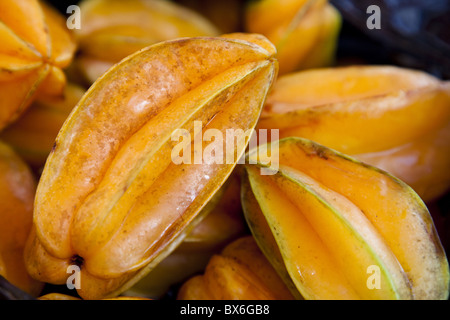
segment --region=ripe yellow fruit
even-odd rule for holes
[[[449,265],[431,217],[425,205],[416,193],[407,185],[385,172],[306,139],[298,138],[286,138],[273,143],[278,143],[278,164],[269,164],[270,168],[280,168],[272,175],[261,175],[260,169],[269,166],[261,162],[255,150],[251,150],[247,157],[255,164],[246,165],[247,176],[243,181],[243,209],[252,232],[265,255],[290,287],[294,286],[305,299],[382,299],[447,299],[449,290]]]
[[[47,160],[37,189],[34,216],[34,231],[28,243],[26,254],[27,269],[33,277],[52,283],[66,283],[68,266],[75,264],[81,268],[81,287],[78,291],[83,298],[94,299],[114,296],[129,288],[172,252],[193,227],[201,211],[230,175],[247,145],[235,146],[232,151],[236,156],[233,162],[190,164],[174,164],[171,151],[178,144],[170,138],[174,131],[181,128],[191,131],[196,122],[201,124],[203,131],[212,128],[226,136],[226,130],[232,128],[246,131],[254,128],[277,71],[277,62],[272,44],[259,35],[233,36],[236,38],[186,38],[159,43],[133,54],[112,68],[89,89],[67,119],[57,137],[55,147]]]
[[[338,10],[326,0],[261,0],[259,1],[250,1],[245,11],[245,31],[263,34],[277,47],[277,56],[280,66],[280,74],[285,74],[297,70],[331,66],[334,63],[338,37],[341,27],[341,16]]]
[[[76,48],[76,44],[72,35],[66,26],[64,17],[43,2],[36,0],[1,0],[0,5],[0,39],[2,43],[0,50],[0,130],[16,120],[29,106],[38,93],[50,95],[59,94],[63,91],[66,81],[62,68],[66,67],[71,62]]]
[[[252,236],[244,236],[227,245],[221,253],[212,256],[203,274],[192,277],[183,284],[178,293],[177,300],[291,300],[294,298],[258,247]]]

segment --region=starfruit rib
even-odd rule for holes
[[[14,32],[19,37],[29,44],[29,46],[35,49],[44,57],[50,57],[49,36],[46,26],[44,13],[40,1],[20,0],[2,0],[0,3],[0,20],[10,27]]]
[[[40,85],[48,74],[50,69],[48,65],[42,65],[21,77],[1,84],[0,97],[0,128],[3,128],[13,122],[23,113],[33,100]],[[10,108],[11,104],[17,107],[14,109]]]
[[[449,280],[449,266],[446,256],[430,215],[425,205],[418,195],[406,184],[382,170],[365,164],[343,154],[302,138],[287,138],[280,140],[279,159],[284,165],[304,173],[315,180],[347,198],[363,211],[367,218],[375,227],[384,239],[402,266],[412,285],[411,291],[414,299],[444,299],[448,298]],[[257,154],[253,153],[250,157],[257,160]]]
[[[316,10],[320,10],[327,4],[327,0],[307,0],[297,11],[292,19],[287,26],[285,31],[283,35],[279,40],[276,47],[280,50],[288,42],[289,38],[296,30],[305,18],[305,16],[315,14]]]
[[[293,282],[287,270],[278,246],[270,228],[252,191],[246,170],[244,170],[242,179],[241,180],[241,201],[245,219],[252,235],[262,252],[277,272],[281,279],[295,299],[302,300],[303,297]]]
[[[2,40],[2,46],[0,49],[0,53],[18,58],[27,61],[28,63],[40,61],[42,59],[42,55],[32,47],[31,47],[22,39],[18,36],[4,23],[0,19],[0,37]]]

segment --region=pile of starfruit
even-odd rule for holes
[[[335,57],[342,21],[340,12],[326,0],[192,1],[140,0],[83,0],[77,5],[80,28],[70,28],[66,15],[40,0],[1,0],[0,5],[0,237],[0,293],[9,292],[7,298],[50,300],[159,299],[169,297],[181,300],[282,300],[305,299],[348,300],[426,300],[449,299],[449,264],[446,256],[449,214],[441,203],[450,193],[450,82],[427,73],[396,65],[344,65]]]

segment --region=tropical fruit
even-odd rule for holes
[[[274,169],[271,175],[261,173],[261,169],[268,166],[261,163],[255,148],[249,152],[247,165],[242,187],[242,195],[244,214],[255,238],[262,250],[289,288],[295,288],[304,299],[365,299],[369,300],[408,299],[447,299],[449,290],[449,268],[447,259],[431,217],[424,203],[412,189],[400,180],[377,168],[370,166],[309,140],[298,138],[286,138],[272,143],[278,144],[277,155],[278,163],[268,165]]]
[[[423,72],[391,66],[350,66],[309,70],[293,73],[279,78],[268,99],[258,124],[259,129],[279,129],[280,138],[293,136],[307,138],[387,171],[408,184],[428,203],[444,194],[450,186],[450,84]]]
[[[292,300],[293,297],[276,272],[260,250],[252,236],[244,236],[227,245],[221,253],[212,256],[203,274],[192,277],[183,284],[178,293],[177,299],[182,300]]]
[[[234,169],[248,142],[227,149],[223,154],[227,161],[217,162],[214,154],[224,149],[223,139],[211,139],[221,135],[225,137],[230,130],[248,131],[254,128],[277,72],[274,46],[262,36],[246,34],[212,38],[208,37],[186,38],[154,44],[128,57],[113,67],[88,90],[63,125],[40,178],[36,195],[33,230],[28,242],[25,257],[29,273],[38,280],[63,285],[68,279],[67,268],[74,266],[80,268],[80,297],[87,299],[96,299],[116,296],[134,284],[174,250],[202,217],[199,212],[206,213],[205,206],[213,206],[210,201]],[[202,160],[198,163],[190,162],[192,158]]]
[[[43,2],[36,0],[2,0],[0,4],[0,39],[2,43],[0,50],[0,130],[16,120],[29,106],[38,93],[47,94],[60,94],[64,88],[66,79],[62,69],[70,63],[76,48],[76,43],[66,26],[64,17]]]
[[[334,63],[338,37],[341,27],[341,16],[338,10],[326,0],[259,0],[249,2],[245,11],[245,31],[253,33],[259,33],[264,35],[277,47],[277,56],[280,66],[280,75],[297,70],[329,66]]]

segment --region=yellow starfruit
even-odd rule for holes
[[[185,38],[158,43],[129,56],[113,67],[89,89],[67,119],[57,136],[55,145],[45,164],[36,193],[33,230],[28,242],[25,257],[29,273],[36,278],[49,283],[64,284],[68,279],[68,267],[75,266],[80,269],[80,287],[77,292],[84,300],[113,297],[128,289],[172,252],[192,229],[199,214],[230,175],[248,143],[230,146],[231,161],[219,161],[212,155],[224,147],[223,139],[211,139],[217,135],[226,136],[228,130],[252,130],[255,126],[268,92],[276,76],[277,66],[274,46],[260,35],[230,35],[230,37],[207,37]]]
[[[449,265],[429,211],[418,195],[407,185],[390,174],[307,139],[291,137],[273,142],[279,147],[271,149],[279,163],[264,164],[254,148],[249,153],[242,188],[243,207],[245,216],[256,240],[264,253],[291,289],[293,285],[304,299],[356,300],[423,299],[447,299],[449,291]],[[272,168],[272,174],[261,174],[261,168]]]
[[[297,70],[329,66],[334,63],[338,37],[341,27],[341,16],[338,10],[326,0],[260,0],[249,2],[245,11],[245,31],[263,34],[277,47],[277,56],[280,66],[280,75]]]
[[[203,274],[195,276],[186,281],[181,287],[178,293],[177,300],[292,300],[293,297],[276,272],[260,250],[252,236],[244,236],[227,245],[221,253],[213,256],[209,261]]]

